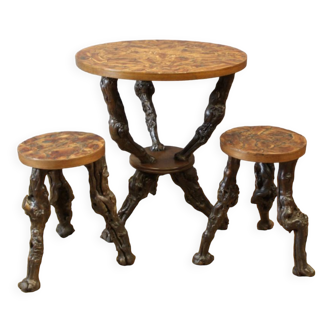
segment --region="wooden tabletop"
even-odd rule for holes
[[[191,80],[224,76],[238,72],[246,67],[247,57],[246,53],[232,47],[217,44],[187,41],[167,40],[142,40],[138,41],[131,41],[117,42],[97,45],[86,48],[80,51],[76,55],[76,64],[82,70],[96,75],[114,78],[137,80],[158,81],[168,81]]]

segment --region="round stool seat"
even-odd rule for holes
[[[307,142],[305,137],[292,131],[276,127],[266,126],[247,126],[245,127],[240,127],[229,130],[222,134],[220,138],[220,145],[223,152],[232,157],[237,159],[256,162],[269,163],[275,163],[292,161],[297,159],[305,154],[306,146]]]
[[[54,132],[33,137],[21,143],[18,147],[18,153],[20,161],[24,164],[31,167],[50,170],[61,169],[85,165],[95,162],[105,154],[105,143],[104,139],[97,135],[91,133],[79,132]]]

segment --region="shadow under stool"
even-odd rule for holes
[[[254,169],[256,178],[255,189],[251,202],[257,205],[261,218],[257,225],[258,230],[267,230],[273,228],[274,224],[269,218],[269,211],[277,195],[277,220],[284,229],[290,232],[294,230],[294,257],[295,265],[292,273],[298,276],[315,276],[315,271],[307,262],[305,249],[308,233],[308,217],[300,211],[293,199],[292,190],[295,168],[298,158],[304,155],[307,143],[305,137],[294,132],[280,128],[267,126],[256,126],[252,127],[242,127],[231,129],[220,136],[220,144],[222,151],[228,155],[228,160],[223,179],[220,184],[218,192],[218,200],[209,217],[207,227],[202,236],[199,252],[194,255],[193,263],[197,265],[209,265],[215,257],[209,253],[209,248],[217,229],[227,229],[228,225],[227,211],[237,204],[239,192],[236,182],[236,178],[240,165],[240,160],[255,161]],[[279,163],[278,180],[278,188],[274,183],[274,163]]]
[[[59,222],[56,231],[63,238],[69,236],[75,231],[71,223],[72,216],[71,203],[74,198],[73,191],[62,173],[62,169],[85,165],[89,173],[90,195],[93,210],[104,217],[107,229],[118,251],[117,262],[122,265],[130,265],[134,263],[136,257],[132,254],[128,234],[124,225],[119,218],[116,209],[116,199],[108,186],[108,174],[105,156],[105,143],[103,139],[95,134],[80,132],[55,132],[34,137],[25,141],[18,146],[18,153],[20,161],[26,165],[32,167],[32,173],[30,178],[29,195],[24,198],[22,206],[31,221],[31,232],[30,247],[28,259],[27,276],[18,285],[23,292],[32,292],[40,289],[39,272],[43,254],[43,234],[45,225],[51,214],[50,204],[54,206]],[[47,175],[50,183],[50,201],[48,197],[48,193],[44,181]]]

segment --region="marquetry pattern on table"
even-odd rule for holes
[[[76,55],[76,63],[79,68],[87,72],[98,75],[107,77],[137,80],[156,80],[165,81],[190,80],[217,77],[233,74],[245,68],[246,66],[247,57],[245,53],[235,48],[217,44],[199,42],[168,40],[141,40],[139,41],[130,41],[110,43],[92,46],[79,51]]]

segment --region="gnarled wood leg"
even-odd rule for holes
[[[135,88],[135,92],[141,101],[143,109],[145,113],[146,117],[146,124],[152,140],[152,144],[151,149],[153,151],[161,151],[165,150],[165,146],[161,143],[158,136],[157,125],[157,117],[155,109],[152,100],[152,95],[154,94],[155,90],[153,83],[150,81],[136,81]]]
[[[203,213],[207,216],[209,216],[211,212],[213,206],[205,195],[203,191],[198,182],[198,178],[196,168],[192,167],[184,171],[170,174],[174,183],[181,187],[185,194],[185,198],[186,202],[193,206],[197,210]]]
[[[117,79],[105,77],[102,77],[100,84],[108,110],[110,117],[109,124],[109,128],[112,139],[117,143],[120,149],[129,152],[133,154],[143,163],[151,163],[155,162],[155,158],[149,155],[142,146],[138,145],[133,139],[129,132],[128,122],[125,114],[124,107],[117,88]]]
[[[215,257],[209,253],[209,248],[211,243],[218,228],[220,228],[222,224],[226,219],[229,208],[235,206],[238,200],[239,189],[236,183],[236,177],[240,164],[240,160],[230,157],[229,158],[224,172],[224,176],[218,191],[218,200],[216,204],[213,208],[208,220],[208,224],[206,229],[202,236],[199,252],[194,255],[193,259],[193,263],[197,265],[209,265]]]
[[[106,222],[106,227],[115,245],[118,252],[117,262],[121,265],[132,265],[135,260],[135,256],[132,254],[128,234],[123,222],[120,219],[117,213],[116,206],[116,198],[109,188],[107,179],[109,174],[108,173],[105,158],[104,156],[95,162],[87,165],[85,165],[89,172],[90,194],[92,207],[95,212],[103,216]]]
[[[135,174],[129,179],[129,193],[124,202],[119,212],[119,216],[123,222],[127,222],[126,221],[132,213],[140,201],[148,196],[149,193],[155,195],[156,193],[159,176],[155,174],[151,174],[143,172],[136,170]]]
[[[293,269],[293,274],[300,276],[308,276],[310,277],[315,275],[315,271],[307,262],[305,249],[308,233],[308,219],[307,215],[303,214],[297,206],[294,201],[292,193],[292,187],[293,185],[295,168],[297,160],[287,162],[279,163],[278,180],[278,212],[277,217],[278,221],[283,228],[289,232],[294,231],[294,259],[295,265]]]
[[[72,189],[69,184],[66,180],[61,170],[53,170],[48,172],[48,176],[50,184],[50,204],[54,206],[59,222],[56,229],[57,233],[63,238],[64,238],[72,234],[75,230],[71,223],[72,215],[71,203],[74,198]]]
[[[30,247],[28,259],[27,277],[18,284],[19,288],[24,292],[32,292],[40,289],[39,272],[43,254],[43,234],[46,222],[49,218],[51,212],[50,205],[48,198],[48,192],[44,184],[45,177],[48,171],[46,170],[32,168],[32,173],[30,178],[29,195],[24,198],[22,206],[26,214],[30,217],[31,225],[31,232]]]
[[[121,220],[124,224],[132,213],[140,201],[148,196],[149,192],[150,193],[155,196],[157,188],[157,184],[159,176],[154,174],[147,173],[137,170],[134,174],[129,180],[129,192],[118,213]],[[104,240],[108,242],[112,242],[112,240],[107,229],[105,229],[101,236]]]
[[[251,203],[256,204],[261,218],[256,227],[260,230],[265,230],[272,229],[274,225],[273,221],[269,220],[269,212],[273,204],[274,200],[277,195],[277,189],[274,183],[274,174],[275,168],[273,163],[255,163],[254,169],[256,181],[255,182],[255,190],[251,199]]]
[[[215,88],[211,94],[209,99],[209,103],[205,111],[204,122],[197,130],[193,138],[182,151],[178,152],[175,156],[175,159],[185,161],[183,160],[188,160],[191,154],[195,152],[198,148],[206,143],[219,123],[221,122],[224,117],[225,113],[225,107],[226,102],[232,83],[234,79],[234,74],[231,75],[220,77]]]

